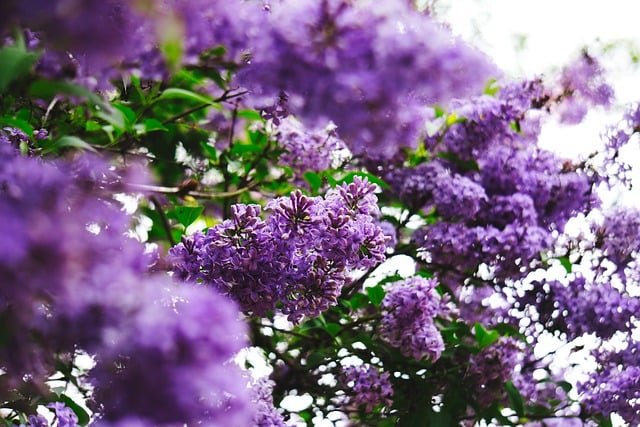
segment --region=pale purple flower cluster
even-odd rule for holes
[[[345,147],[343,142],[337,138],[334,129],[328,128],[321,130],[310,130],[305,128],[303,124],[291,117],[280,120],[274,135],[277,143],[284,151],[277,162],[292,169],[297,178],[301,178],[307,170],[316,172],[331,168],[332,158],[334,152]]]
[[[251,387],[251,393],[252,401],[257,407],[256,413],[252,421],[252,426],[259,427],[286,427],[287,425],[282,414],[274,407],[272,392],[275,383],[267,377],[262,377],[252,382]]]
[[[640,367],[638,363],[640,352],[637,343],[628,341],[625,348],[618,351],[604,350],[599,351],[596,357],[599,366],[597,371],[591,374],[589,380],[578,383],[578,389],[581,394],[581,403],[586,412],[591,415],[608,415],[615,413],[622,417],[630,425],[638,425],[640,421]]]
[[[118,78],[120,72],[135,72],[146,78],[159,78],[167,74],[168,69],[162,51],[170,46],[181,54],[181,63],[195,63],[202,52],[223,45],[225,54],[207,59],[208,65],[223,69],[234,62],[240,63],[260,25],[253,25],[262,14],[258,2],[249,2],[234,0],[230,2],[169,0],[136,1],[128,2],[120,0],[90,1],[34,0],[25,2],[9,0],[0,5],[0,33],[9,33],[14,25],[20,25],[36,32],[34,40],[47,51],[38,65],[39,71],[50,77],[75,79],[83,83],[105,85],[109,79]]]
[[[605,178],[609,181],[609,185],[615,184],[619,182],[627,186],[631,186],[631,166],[623,157],[620,150],[627,146],[632,136],[640,131],[640,103],[636,103],[629,106],[625,112],[622,120],[615,126],[609,127],[603,136],[605,147],[602,153],[603,157],[601,167]]]
[[[236,205],[232,207],[232,217],[204,233],[197,232],[169,251],[175,274],[184,279],[213,286],[237,301],[245,312],[260,316],[278,308],[293,321],[298,321],[305,315],[315,316],[335,303],[350,270],[371,268],[385,259],[386,237],[376,222],[379,211],[375,194],[376,186],[357,177],[352,183],[342,185],[330,190],[324,197],[306,197],[299,190],[286,197],[276,198],[266,205],[270,214],[265,221],[260,216],[260,207],[256,205]]]
[[[225,363],[244,345],[245,329],[234,304],[209,290],[185,285],[178,287],[166,276],[148,275],[148,261],[140,244],[124,235],[131,220],[109,195],[126,189],[117,170],[96,159],[84,157],[72,162],[48,162],[22,156],[10,145],[0,145],[0,273],[0,312],[3,330],[7,332],[0,350],[0,364],[4,372],[0,377],[0,400],[10,401],[25,388],[35,387],[46,390],[46,382],[56,371],[56,354],[71,357],[79,348],[96,357],[97,365],[91,373],[94,389],[94,407],[105,426],[136,418],[140,425],[160,425],[202,422],[211,425],[227,419],[238,420],[237,425],[245,425],[253,414],[240,375]],[[58,413],[59,422],[72,423],[63,413]]]
[[[380,322],[379,331],[381,338],[392,346],[400,349],[403,355],[419,360],[427,358],[433,361],[437,360],[444,349],[444,341],[435,323],[435,318],[439,316],[448,315],[451,311],[446,299],[441,297],[435,289],[438,283],[435,279],[428,279],[417,276],[408,279],[392,283],[387,287],[385,296],[381,304],[382,318]]]
[[[367,364],[361,365],[351,365],[342,367],[339,379],[339,385],[345,389],[347,397],[344,405],[352,405],[356,407],[363,407],[368,414],[375,408],[379,406],[389,407],[392,403],[393,391],[389,372],[382,372],[378,367]]]
[[[559,109],[561,121],[570,124],[580,123],[588,111],[589,106],[608,106],[612,103],[614,95],[613,90],[604,77],[604,71],[596,58],[592,57],[585,51],[577,60],[563,69],[559,83],[562,94],[559,98],[560,102]]]
[[[496,400],[505,401],[504,386],[505,382],[511,379],[514,373],[515,368],[522,359],[523,355],[523,347],[522,343],[511,337],[502,337],[496,342],[476,354],[472,354],[469,361],[465,364],[468,368],[466,374],[466,381],[470,386],[477,402],[483,407],[488,407]]]
[[[619,331],[628,331],[632,329],[636,315],[640,309],[640,300],[629,295],[626,290],[619,289],[612,285],[609,277],[597,282],[587,280],[582,275],[578,275],[566,283],[558,280],[536,281],[531,284],[532,288],[525,293],[524,297],[520,299],[520,305],[525,308],[527,304],[535,307],[540,322],[549,330],[565,332],[570,340],[585,334],[593,334],[607,340]]]
[[[98,365],[89,373],[94,386],[93,398],[101,415],[98,425],[122,422],[133,416],[149,425],[217,425],[224,422],[233,425],[248,425],[253,413],[248,397],[247,384],[240,369],[230,359],[245,346],[245,325],[240,321],[236,307],[211,290],[192,286],[175,287],[168,278],[158,277],[138,283],[119,283],[112,291],[122,293],[135,291],[135,298],[144,298],[144,304],[130,302],[133,306],[126,311],[127,321],[116,329],[112,327],[105,330],[105,339],[96,357]],[[106,304],[118,304],[111,295],[106,295]]]
[[[268,24],[254,45],[250,61],[240,76],[240,81],[251,88],[256,103],[266,106],[283,91],[288,94],[292,112],[308,121],[331,119],[338,127],[338,132],[355,154],[373,157],[390,157],[401,147],[416,147],[426,113],[423,106],[430,102],[446,101],[455,96],[462,96],[480,88],[487,78],[496,71],[483,55],[454,38],[428,16],[418,12],[405,1],[391,0],[377,2],[375,7],[345,0],[281,0],[271,4]]]

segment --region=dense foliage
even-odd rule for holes
[[[640,210],[601,202],[602,192],[630,184],[630,169],[622,153],[640,130],[640,107],[631,104],[619,123],[606,130],[602,150],[583,159],[565,159],[537,145],[542,125],[554,117],[562,123],[578,125],[590,109],[614,107],[616,98],[596,57],[583,50],[557,74],[521,81],[504,76],[484,54],[451,35],[439,18],[408,1],[324,0],[4,0],[0,5],[0,249],[0,423],[9,426],[272,426],[325,424],[374,426],[523,425],[610,425],[613,413],[632,425],[640,424],[640,360],[637,333]],[[565,361],[568,354],[590,358],[592,367]],[[550,336],[564,345],[549,351]]]

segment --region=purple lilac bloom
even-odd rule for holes
[[[251,425],[257,427],[287,427],[283,416],[274,406],[272,391],[275,383],[266,377],[261,377],[251,383],[251,393],[252,402],[256,405],[257,409]]]
[[[426,163],[422,163],[412,168],[404,168],[393,169],[387,172],[384,177],[391,187],[393,192],[399,199],[413,210],[420,209],[433,203],[433,193],[437,186],[439,181],[446,173],[446,168],[444,164],[437,159]]]
[[[598,281],[590,281],[579,275],[565,283],[557,280],[531,282],[532,288],[519,300],[519,305],[523,310],[528,306],[534,306],[540,321],[549,330],[558,330],[567,334],[570,340],[585,334],[594,334],[598,337],[609,339],[619,331],[629,331],[633,326],[633,322],[640,307],[640,300],[636,297],[632,297],[625,291],[614,287],[608,278]]]
[[[596,228],[595,232],[602,240],[602,244],[601,248],[604,252],[604,256],[616,265],[620,274],[624,275],[624,270],[628,265],[636,260],[640,246],[640,237],[637,232],[640,228],[640,209],[633,207],[627,207],[617,206],[604,213],[604,220],[600,227]]]
[[[199,424],[210,425],[248,425],[253,415],[243,374],[231,359],[246,343],[246,325],[240,321],[235,305],[210,289],[183,285],[177,287],[166,277],[158,276],[138,284],[138,293],[146,293],[146,299],[127,314],[127,322],[114,329],[106,329],[95,368],[90,373],[94,386],[94,397],[103,421],[110,423],[133,417],[148,420],[157,425]]]
[[[436,185],[433,191],[434,201],[437,208],[437,213],[446,220],[472,220],[480,210],[482,205],[486,202],[487,198],[483,187],[477,183],[466,177],[457,174],[452,176],[446,175],[441,176]]]
[[[498,341],[487,347],[478,353],[472,355],[469,361],[466,365],[468,369],[465,375],[465,382],[469,384],[478,404],[483,407],[489,407],[495,400],[506,401],[506,397],[504,393],[504,386],[505,382],[510,380],[518,363],[522,360],[523,352],[522,343],[511,337],[501,337]]]
[[[279,309],[293,321],[298,321],[305,315],[317,315],[335,303],[343,285],[347,282],[347,271],[371,268],[384,260],[387,238],[376,222],[379,212],[375,193],[376,187],[367,181],[356,177],[354,182],[331,189],[324,197],[308,197],[297,191],[286,197],[281,197],[268,202],[266,209],[270,213],[265,221],[260,216],[260,208],[256,205],[235,205],[232,209],[232,218],[208,230],[206,234],[199,233],[183,238],[183,242],[169,250],[174,273],[183,279],[212,286],[236,300],[245,312],[261,316],[281,305]]]
[[[591,56],[585,51],[577,60],[562,70],[559,85],[562,91],[561,101],[559,106],[560,120],[569,124],[576,124],[581,122],[591,106],[601,106],[608,107],[612,102],[614,95],[613,90],[609,84],[605,81],[604,72],[597,59]]]
[[[441,298],[435,289],[438,284],[436,280],[419,277],[413,277],[406,280],[395,282],[389,285],[381,305],[382,317],[379,328],[380,336],[392,346],[400,349],[403,355],[419,360],[427,358],[433,361],[437,360],[444,349],[444,342],[435,322],[436,317],[449,314],[450,310],[446,299]]]
[[[450,107],[450,116],[456,119],[451,123],[438,119],[441,123],[439,130],[425,138],[425,144],[427,148],[435,152],[445,152],[453,154],[462,160],[470,160],[482,155],[491,146],[496,144],[520,147],[538,134],[526,135],[521,129],[532,119],[527,113],[545,97],[544,90],[539,79],[521,82],[509,82],[499,91],[497,96],[483,95],[468,99],[458,99],[451,102]]]
[[[382,372],[378,367],[367,364],[357,366],[353,365],[342,367],[339,379],[339,385],[345,390],[347,398],[343,405],[352,405],[356,408],[363,407],[367,413],[371,412],[375,407],[382,406],[388,407],[392,405],[393,389],[390,380],[390,372]]]
[[[587,414],[608,416],[613,413],[617,413],[630,425],[638,425],[640,421],[640,368],[638,364],[639,351],[638,343],[627,341],[626,347],[618,351],[606,350],[599,350],[595,355],[599,366],[596,372],[591,373],[590,378],[578,384],[581,403]]]
[[[274,135],[277,143],[284,151],[279,160],[279,164],[291,168],[297,178],[301,178],[308,171],[321,171],[330,168],[332,161],[332,153],[344,147],[344,143],[337,138],[333,129],[329,126],[323,130],[308,130],[298,121],[291,117],[287,117],[279,122]]]
[[[71,408],[67,407],[64,403],[60,402],[55,402],[46,406],[53,410],[55,414],[56,427],[79,427],[78,420],[77,416]]]
[[[291,111],[308,121],[329,119],[336,123],[338,132],[355,154],[381,158],[392,156],[401,147],[416,147],[426,112],[423,106],[430,102],[445,101],[454,96],[461,96],[479,88],[495,70],[479,52],[455,39],[429,17],[418,12],[404,1],[392,0],[377,3],[375,8],[344,0],[301,1],[284,0],[271,4],[268,24],[255,44],[248,65],[240,74],[239,80],[250,88],[257,104],[267,107],[283,90],[288,95]]]

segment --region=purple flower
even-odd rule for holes
[[[287,425],[282,414],[274,407],[272,392],[273,387],[275,383],[266,377],[262,377],[252,382],[251,387],[251,393],[252,401],[257,407],[257,411],[254,417],[251,425],[257,427],[286,427]]]
[[[239,80],[251,88],[256,103],[265,107],[283,91],[288,95],[291,111],[303,118],[305,122],[330,119],[336,124],[338,133],[356,154],[376,158],[386,158],[396,153],[400,147],[415,147],[423,127],[421,123],[426,114],[425,103],[445,100],[468,93],[481,86],[494,69],[481,54],[450,35],[427,16],[419,13],[404,2],[388,1],[371,8],[343,0],[303,1],[287,0],[273,4],[268,15],[268,22],[255,43],[248,66],[240,73]]]
[[[502,337],[500,340],[485,348],[477,354],[472,354],[470,360],[466,363],[467,369],[465,381],[470,386],[478,404],[483,407],[489,407],[495,400],[506,401],[506,397],[504,391],[504,385],[512,376],[516,367],[521,361],[523,353],[522,343],[511,337]]]
[[[434,319],[439,316],[451,313],[446,300],[439,296],[435,289],[438,284],[434,279],[427,279],[420,277],[414,277],[409,279],[393,283],[388,286],[385,296],[381,304],[382,318],[379,329],[380,336],[392,346],[400,349],[403,355],[419,360],[426,358],[436,361],[444,349],[444,343]]]
[[[388,407],[392,405],[393,389],[390,380],[390,372],[383,372],[377,367],[367,364],[355,366],[353,365],[342,367],[339,377],[339,384],[345,391],[347,396],[344,405],[351,405],[356,408],[363,407],[366,412],[370,413],[375,407],[382,406]]]
[[[270,214],[265,221],[260,216],[260,208],[256,205],[236,205],[232,207],[232,218],[208,230],[206,234],[196,233],[170,250],[170,261],[174,265],[173,270],[181,278],[213,286],[239,303],[243,311],[259,316],[278,308],[293,321],[298,321],[305,315],[315,316],[336,303],[342,287],[347,281],[347,271],[370,268],[384,260],[387,238],[376,222],[379,211],[375,194],[376,187],[357,177],[354,182],[331,189],[324,197],[308,197],[297,191],[286,197],[276,198],[267,204],[266,209]]]

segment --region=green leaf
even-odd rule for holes
[[[175,99],[189,101],[198,103],[203,104],[213,104],[212,100],[205,96],[185,89],[179,88],[167,88],[158,96],[157,100],[171,100]]]
[[[79,405],[69,397],[63,393],[59,398],[68,408],[72,409],[75,414],[78,418],[78,425],[84,426],[88,424],[90,420],[89,414]]]
[[[136,114],[132,109],[124,105],[120,104],[114,104],[113,107],[122,113],[122,116],[124,120],[125,129],[127,130],[131,129],[136,122],[137,121]]]
[[[105,112],[113,110],[112,106],[100,96],[94,93],[82,86],[67,82],[43,80],[38,80],[31,84],[29,90],[30,95],[36,98],[41,98],[50,100],[59,95],[66,95],[75,97],[85,99],[92,104],[98,107]]]
[[[143,124],[145,129],[148,134],[148,132],[157,131],[168,131],[168,128],[162,124],[159,120],[152,118],[148,118],[143,121]]]
[[[483,349],[489,346],[498,340],[500,336],[498,332],[494,330],[488,330],[483,327],[480,323],[475,323],[474,328],[479,349]]]
[[[263,121],[262,117],[258,111],[254,110],[245,109],[243,110],[239,110],[237,114],[238,117],[244,118],[253,121]]]
[[[259,153],[263,151],[263,147],[260,146],[255,144],[234,144],[231,150],[231,153],[235,154],[254,153]]]
[[[505,388],[507,393],[510,404],[511,409],[515,411],[518,416],[523,417],[525,414],[524,406],[524,402],[519,390],[515,387],[511,381],[507,381],[505,384]]]
[[[205,141],[200,141],[200,145],[203,151],[207,158],[211,159],[212,161],[216,161],[218,158],[218,153],[216,148],[212,145]]]
[[[90,144],[78,137],[74,136],[70,136],[66,135],[68,136],[63,136],[55,141],[45,149],[45,152],[49,152],[54,151],[59,148],[67,147],[76,148],[89,151],[96,152],[95,148],[93,148]]]
[[[349,302],[349,304],[353,310],[357,310],[366,306],[367,306],[370,300],[368,296],[361,293],[358,293],[353,296]]]
[[[200,216],[204,209],[204,206],[197,206],[193,207],[189,206],[179,206],[167,213],[167,217],[175,219],[186,228],[194,222]]]
[[[317,173],[312,171],[308,171],[304,173],[304,177],[305,179],[309,184],[311,190],[314,194],[318,193],[318,191],[322,185],[322,180],[321,176]]]
[[[389,185],[384,181],[378,177],[374,175],[364,172],[351,172],[347,174],[341,179],[337,182],[341,184],[346,183],[348,184],[352,182],[356,176],[363,178],[367,178],[369,182],[379,185],[382,188],[389,188]]]
[[[568,257],[559,257],[558,260],[565,269],[567,273],[572,273],[572,264]]]
[[[336,323],[327,323],[327,324],[323,326],[327,333],[333,337],[337,336],[342,329],[342,326]]]
[[[386,293],[381,285],[377,285],[372,287],[367,287],[366,290],[370,300],[376,306],[380,306],[381,303]]]
[[[492,78],[487,81],[487,82],[484,88],[484,89],[483,93],[490,96],[494,96],[495,95],[499,92],[500,88],[497,84],[497,79],[493,78]]]
[[[25,45],[18,43],[13,46],[6,46],[0,49],[0,93],[4,92],[5,90],[13,81],[29,72],[39,56],[39,53],[27,51]]]

